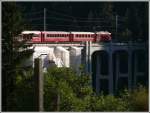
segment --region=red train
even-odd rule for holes
[[[106,31],[94,32],[96,33],[92,32],[72,32],[56,31],[23,31],[21,34],[23,40],[27,40],[32,42],[35,43],[46,42],[44,43],[51,42],[79,42],[90,41],[94,42],[105,41],[110,41],[111,39],[111,33]]]

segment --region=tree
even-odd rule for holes
[[[92,31],[96,28],[94,28],[94,24],[93,20],[94,16],[92,10],[90,11],[89,12],[87,20],[88,21],[87,25],[89,26],[88,31]]]
[[[13,92],[15,88],[15,84],[16,72],[20,70],[23,70],[19,65],[22,60],[31,53],[33,52],[29,50],[24,51],[23,48],[24,48],[28,47],[23,44],[25,43],[24,41],[19,43],[20,42],[16,42],[17,40],[13,39],[18,36],[24,28],[24,22],[21,16],[21,14],[15,2],[2,2],[2,60],[3,58],[2,63],[2,110],[5,111],[9,110],[9,109],[12,105],[9,104],[12,99],[13,102],[13,98],[12,92]],[[17,51],[22,47],[22,51],[21,52]],[[10,100],[8,99],[12,98],[11,100]]]
[[[108,31],[112,33],[113,34],[114,34],[114,30],[116,26],[116,17],[115,17],[113,9],[114,9],[112,2],[107,2],[109,3],[103,3],[102,11],[100,13],[104,19],[103,25],[103,29],[104,31]]]
[[[127,108],[126,103],[125,103],[119,98],[113,96],[107,95],[104,96],[103,94],[99,95],[96,95],[92,89],[90,81],[91,81],[91,78],[87,75],[81,71],[81,74],[79,75],[76,74],[72,69],[68,68],[62,68],[52,67],[54,68],[50,68],[46,74],[45,72],[44,78],[45,76],[44,95],[44,105],[45,111],[90,111],[126,111]]]

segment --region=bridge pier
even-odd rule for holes
[[[113,61],[112,56],[112,52],[110,48],[109,59],[109,64],[108,68],[110,69],[108,69],[109,71],[108,75],[109,73],[108,77],[109,75],[109,94],[113,94],[114,87],[113,74],[113,62],[112,64]]]
[[[146,70],[142,71],[137,68],[139,68],[138,66],[142,64],[137,62],[139,62],[138,55],[138,53],[134,54],[133,54],[136,50],[140,50],[145,51],[146,45],[143,46],[142,44],[130,44],[132,43],[125,45],[121,44],[119,45],[109,44],[105,46],[105,44],[99,45],[100,46],[96,48],[92,47],[90,51],[90,53],[92,57],[92,64],[94,64],[96,65],[96,69],[92,68],[92,73],[95,74],[93,80],[93,86],[95,89],[96,93],[100,93],[101,92],[103,88],[108,86],[108,91],[106,91],[110,94],[113,94],[117,92],[119,92],[120,88],[122,90],[124,90],[123,87],[128,88],[126,89],[131,90],[136,87],[141,79],[142,77],[142,80],[149,80],[145,79],[145,78],[148,73]],[[101,64],[101,60],[102,54],[98,54],[102,51],[108,53],[108,75],[104,76],[101,72],[104,67]],[[145,62],[148,61],[148,58],[146,58],[146,52],[142,52],[145,54],[139,54],[142,55],[141,62]],[[144,65],[147,70],[148,66],[149,65],[144,64],[142,65]],[[107,67],[106,65],[105,69]],[[93,55],[94,53],[94,57]],[[108,80],[108,84],[107,82]]]

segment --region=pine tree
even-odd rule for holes
[[[15,87],[15,82],[16,72],[21,69],[22,71],[22,68],[20,68],[19,64],[24,58],[25,57],[29,55],[33,51],[27,50],[25,52],[23,48],[29,47],[23,44],[25,44],[24,40],[23,42],[16,42],[15,38],[19,35],[24,28],[24,22],[21,16],[21,14],[15,2],[2,2],[2,60],[3,58],[2,63],[2,110],[4,111],[11,110],[9,109],[12,105],[10,104],[13,99],[12,92],[14,91]],[[17,51],[21,48],[22,48],[22,50],[21,52]]]
[[[91,31],[95,30],[94,22],[92,22],[94,17],[92,10],[90,11],[89,12],[87,20],[88,21],[87,25],[89,26],[88,30]]]
[[[101,14],[105,20],[104,19],[105,22],[103,24],[104,27],[102,28],[105,30],[113,33],[113,28],[115,28],[115,15],[112,14],[114,14],[113,10],[113,6],[112,2],[107,2],[109,3],[103,3],[103,5],[102,9]]]

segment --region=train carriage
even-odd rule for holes
[[[107,31],[98,31],[100,32],[96,32],[96,39],[97,43],[99,41],[110,41],[111,39],[111,33]]]
[[[69,32],[59,31],[45,31],[47,32],[43,32],[41,33],[45,35],[44,38],[44,42],[69,42],[70,40],[69,39],[69,35],[70,33]]]
[[[22,34],[24,40],[32,41],[33,43],[36,42],[42,42],[42,35],[40,31],[23,31]]]
[[[75,42],[81,42],[84,41],[82,42],[89,41],[95,41],[95,33],[91,32],[71,32],[72,36],[72,41]]]

